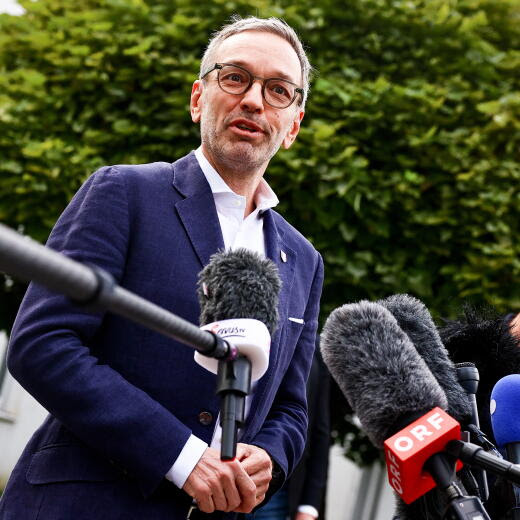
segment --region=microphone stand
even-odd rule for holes
[[[33,281],[42,285],[55,292],[66,295],[72,302],[92,312],[106,310],[140,324],[165,336],[179,341],[195,349],[205,356],[219,359],[219,369],[217,393],[222,396],[222,460],[232,460],[236,452],[236,427],[243,424],[244,416],[244,399],[250,389],[251,367],[250,361],[239,355],[237,347],[229,343],[214,333],[202,330],[190,322],[117,285],[109,273],[95,266],[89,267],[22,235],[0,223],[0,270],[14,277],[28,282]]]
[[[511,491],[515,506],[510,509],[511,516],[511,520],[520,520],[520,484],[518,487],[514,487]],[[506,444],[506,457],[508,461],[520,461],[520,443],[512,443]]]
[[[444,454],[438,453],[430,457],[425,463],[424,468],[431,474],[437,485],[446,495],[448,502],[447,510],[444,518],[451,520],[491,520],[480,499],[475,496],[467,496],[463,495],[460,489],[454,481],[455,477],[455,465],[456,459],[448,457]]]
[[[489,453],[479,446],[471,443],[460,440],[451,440],[446,446],[446,452],[462,461],[470,466],[475,466],[486,470],[504,478],[517,486],[520,486],[520,465],[512,463]]]

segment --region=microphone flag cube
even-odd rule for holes
[[[417,499],[435,487],[436,483],[432,477],[423,467],[426,461],[433,455],[443,451],[447,443],[452,440],[458,440],[461,436],[460,424],[440,408],[436,407],[385,441],[384,446],[388,477],[390,485],[398,493],[405,503],[409,504]],[[462,467],[462,463],[457,461],[457,471]]]

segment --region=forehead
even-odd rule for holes
[[[231,36],[222,42],[216,50],[215,61],[240,64],[248,68],[256,75],[267,77],[281,76],[291,80],[296,83],[301,83],[301,68],[298,56],[290,43],[280,36],[268,32],[253,30],[249,30]]]

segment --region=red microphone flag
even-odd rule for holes
[[[393,488],[408,505],[437,485],[429,473],[423,469],[424,464],[431,456],[444,450],[447,443],[452,440],[458,440],[461,436],[459,423],[440,408],[436,407],[385,441],[384,445],[389,483]],[[456,471],[462,468],[462,463],[457,461]]]

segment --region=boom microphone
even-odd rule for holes
[[[324,361],[358,417],[371,442],[377,447],[382,448],[385,440],[414,419],[435,407],[447,408],[447,398],[424,361],[419,355],[408,337],[401,329],[390,312],[380,305],[366,301],[354,304],[343,305],[332,312],[326,321],[321,337],[321,349]]]
[[[250,390],[251,379],[258,380],[268,368],[270,337],[278,325],[278,300],[281,283],[276,265],[269,259],[265,258],[254,252],[242,248],[232,251],[219,252],[211,256],[209,264],[199,273],[198,294],[201,310],[200,321],[206,330],[211,330],[227,341],[238,347],[241,355],[234,361],[218,361],[196,354],[195,360],[209,370],[217,373],[217,392],[222,398],[220,421],[222,429],[221,450],[221,460],[231,460],[235,457],[238,428],[243,425],[245,418],[245,399]]]
[[[464,497],[452,481],[455,475],[454,460],[439,452],[449,440],[460,438],[460,426],[441,410],[448,407],[446,395],[408,337],[399,326],[394,316],[385,308],[377,304],[364,301],[339,307],[329,316],[323,330],[321,347],[324,360],[360,420],[364,430],[375,445],[381,448],[387,438],[387,464],[390,481],[396,491],[408,502],[416,499],[436,485],[422,470],[426,459],[426,467],[447,494],[450,505],[454,510],[459,510],[463,501],[467,510],[481,511],[483,519],[488,518],[479,500],[475,497]],[[428,494],[410,506],[400,508],[404,518],[443,518],[446,499],[436,491]],[[419,444],[401,444],[401,439],[408,435],[409,439],[415,439]]]
[[[237,353],[230,350],[229,345],[216,335],[201,330],[191,323],[116,284],[111,274],[95,266],[90,267],[38,243],[32,239],[22,235],[0,223],[0,270],[18,279],[38,283],[55,292],[66,295],[72,302],[92,312],[106,310],[140,324],[163,335],[177,340],[196,349],[205,355],[221,359],[233,358]]]
[[[472,415],[471,403],[467,394],[458,382],[456,368],[450,359],[447,351],[443,344],[429,311],[421,301],[407,294],[397,294],[377,302],[387,308],[397,321],[402,330],[406,333],[446,394],[448,401],[448,413],[460,423],[465,424],[470,422]]]

